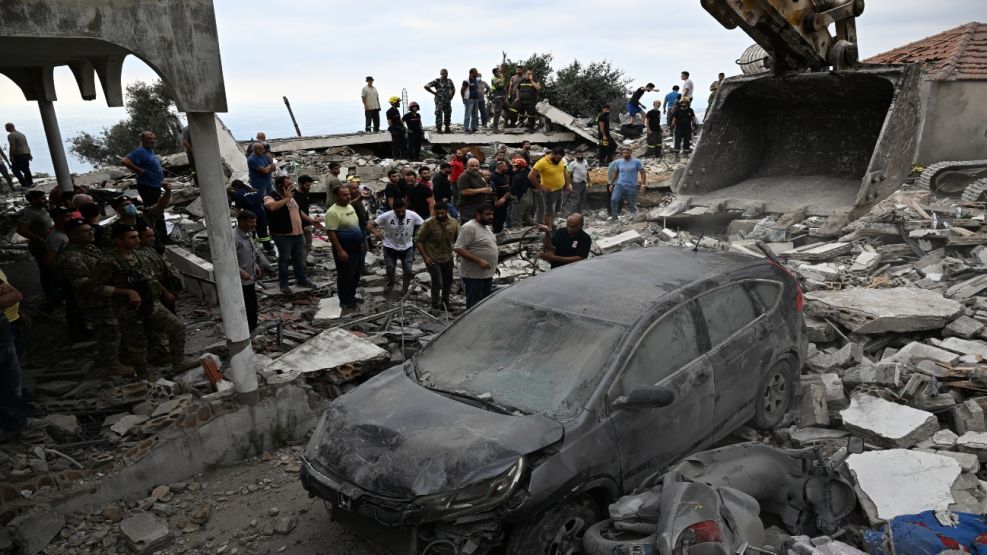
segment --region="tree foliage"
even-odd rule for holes
[[[551,53],[534,53],[525,60],[516,60],[506,59],[505,64],[505,75],[512,76],[517,66],[534,71],[535,79],[544,85],[540,96],[546,99],[552,104],[576,117],[584,118],[596,115],[603,103],[608,103],[615,109],[611,110],[615,115],[626,102],[627,88],[631,81],[620,69],[613,67],[610,61],[592,62],[584,65],[577,60],[557,71],[552,68],[553,57]]]
[[[174,102],[163,82],[159,80],[153,83],[135,82],[127,87],[125,104],[128,117],[94,135],[88,132],[81,132],[70,139],[70,150],[75,157],[98,167],[103,166],[119,165],[120,159],[128,154],[139,143],[139,135],[144,131],[153,131],[158,139],[155,150],[158,154],[165,155],[178,152],[179,144],[169,120],[174,121],[178,118],[173,110]]]

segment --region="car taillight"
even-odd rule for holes
[[[773,260],[769,260],[770,263],[785,273],[792,277],[795,282],[796,291],[795,300],[795,308],[796,312],[801,313],[803,310],[805,302],[804,295],[800,284],[794,274],[781,264]]]
[[[676,555],[688,555],[692,546],[707,543],[721,543],[722,540],[720,528],[717,522],[710,520],[699,522],[688,527],[680,534],[673,552]]]

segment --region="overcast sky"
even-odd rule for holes
[[[665,94],[685,68],[691,71],[701,97],[720,70],[730,75],[739,73],[734,62],[752,41],[739,29],[726,30],[701,8],[699,0],[518,1],[480,2],[433,0],[426,2],[344,2],[320,0],[215,0],[218,27],[230,112],[283,111],[282,95],[299,104],[353,102],[353,110],[360,112],[359,93],[366,75],[374,75],[382,99],[408,89],[411,101],[428,95],[420,88],[446,66],[454,79],[461,80],[472,65],[488,76],[504,49],[514,59],[525,58],[533,52],[551,52],[558,68],[576,59],[586,62],[608,59],[638,84],[653,81]],[[987,20],[987,3],[983,0],[869,0],[857,27],[863,58],[974,20]],[[85,113],[85,119],[71,123],[99,128],[123,118],[122,110],[106,110],[104,101],[83,102],[67,67],[56,70],[59,115]],[[18,89],[7,79],[0,76],[0,119],[40,124],[36,105],[25,102]],[[123,74],[124,82],[156,79],[155,74],[135,57],[128,57]]]

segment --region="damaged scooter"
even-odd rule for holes
[[[588,555],[710,555],[746,553],[785,553],[783,537],[770,542],[765,530],[765,521],[779,525],[791,534],[833,534],[838,531],[844,519],[855,507],[856,497],[845,470],[845,458],[864,449],[859,437],[852,439],[829,459],[817,448],[790,450],[757,443],[744,443],[698,453],[674,465],[664,474],[651,476],[633,495],[624,496],[609,507],[609,519],[589,527],[583,538],[583,548]]]

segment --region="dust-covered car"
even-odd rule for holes
[[[411,360],[377,376],[331,403],[305,451],[301,479],[307,491],[326,500],[333,517],[398,553],[478,553],[502,543],[509,553],[564,553],[580,549],[582,532],[605,515],[607,504],[636,488],[646,477],[693,452],[703,449],[748,421],[764,429],[779,425],[794,407],[799,373],[807,345],[802,313],[803,296],[795,279],[776,262],[744,255],[664,247],[624,251],[559,268],[499,291],[466,313]]]

